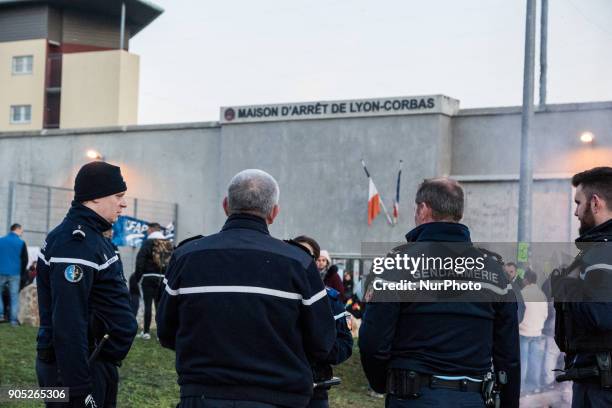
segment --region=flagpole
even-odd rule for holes
[[[382,197],[380,197],[380,203],[382,207],[388,222],[391,225],[393,225],[393,221],[391,219],[382,199]]]
[[[362,159],[361,161],[362,165],[367,177],[369,178],[371,177],[369,171],[368,171],[364,160]]]
[[[384,204],[382,197],[382,196],[379,191],[378,193],[379,197],[379,201],[389,224],[393,226],[393,223],[385,205]],[[365,172],[368,178],[371,179],[371,176],[367,168],[364,160],[362,158],[361,162]]]
[[[399,160],[399,167],[396,186],[396,196],[394,202],[394,225],[397,225],[399,218],[399,208],[400,188],[401,176],[403,160]]]

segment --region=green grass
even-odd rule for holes
[[[176,383],[176,373],[174,367],[174,352],[160,347],[156,340],[144,341],[137,338],[131,350],[119,371],[120,377],[118,407],[175,407],[178,401],[179,389]],[[34,368],[35,354],[36,328],[26,326],[12,328],[7,324],[0,324],[0,386],[31,387],[38,385]],[[357,349],[355,349],[352,358],[335,369],[335,375],[341,377],[343,382],[339,387],[334,387],[330,392],[330,406],[341,408],[380,408],[384,406],[383,400],[367,397],[367,383],[362,372]],[[18,403],[0,403],[0,406],[9,408],[24,407],[41,407],[43,403],[27,402]]]

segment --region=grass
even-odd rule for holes
[[[129,407],[175,407],[178,402],[179,389],[176,383],[176,374],[174,366],[174,352],[160,347],[156,340],[144,341],[137,338],[131,350],[119,371],[120,379],[118,402],[118,408]],[[35,359],[35,347],[37,328],[26,326],[12,328],[7,324],[0,324],[0,387],[35,387],[37,383],[34,365]],[[343,384],[330,390],[330,407],[339,408],[380,408],[384,406],[383,400],[367,397],[367,383],[361,368],[358,352],[355,347],[353,355],[349,360],[335,369],[335,375],[342,378]],[[1,407],[14,408],[42,407],[42,402],[21,402],[17,403],[0,403]]]

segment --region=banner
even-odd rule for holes
[[[139,219],[129,216],[120,216],[113,225],[113,234],[112,241],[115,245],[119,246],[140,247],[147,234],[149,221]],[[174,226],[171,224],[164,228],[162,226],[162,232],[165,239],[172,239],[174,236]]]

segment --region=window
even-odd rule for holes
[[[33,58],[32,54],[27,56],[19,56],[13,57],[12,67],[12,71],[13,75],[17,75],[32,74],[33,64]]]
[[[11,124],[26,124],[31,122],[31,105],[11,105],[10,120]]]

